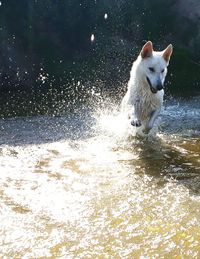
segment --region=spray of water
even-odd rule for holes
[[[162,120],[165,124],[162,129],[158,129],[156,137],[152,139],[140,138],[135,138],[132,133],[132,128],[125,118],[120,114],[120,101],[116,102],[109,98],[104,98],[93,89],[91,96],[91,100],[71,112],[53,117],[48,116],[16,118],[0,120],[1,134],[0,165],[0,201],[1,215],[0,257],[27,257],[36,258],[40,257],[87,258],[134,258],[154,256],[163,257],[177,256],[184,254],[198,258],[199,254],[200,237],[199,196],[199,154],[199,106],[194,102],[167,103],[162,115]]]

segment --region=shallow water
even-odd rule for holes
[[[113,109],[100,109],[93,112],[83,109],[79,113],[64,116],[52,117],[47,116],[5,119],[0,120],[1,133],[0,138],[1,147],[0,156],[0,258],[200,258],[200,115],[199,98],[187,101],[175,101],[167,102],[162,113],[162,126],[159,130],[156,138],[148,139],[127,138],[126,129],[121,119]]]

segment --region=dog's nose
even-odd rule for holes
[[[161,81],[158,81],[156,87],[158,91],[162,90],[163,89],[163,85]]]
[[[159,91],[163,89],[163,85],[162,84],[158,84],[160,85],[157,85],[157,90]]]

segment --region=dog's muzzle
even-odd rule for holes
[[[148,83],[150,87],[151,92],[154,94],[163,89],[163,87],[162,83],[159,83],[156,87],[156,88],[153,87],[149,78],[147,76],[146,78]]]

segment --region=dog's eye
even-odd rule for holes
[[[155,69],[153,67],[149,67],[149,69],[151,72],[155,72]]]
[[[163,69],[162,68],[161,73],[164,73],[165,70]]]

